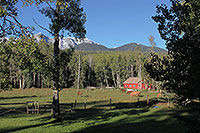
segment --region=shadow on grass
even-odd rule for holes
[[[26,129],[47,125],[51,127],[60,125],[64,126],[68,126],[77,123],[85,123],[86,125],[85,127],[74,132],[87,132],[96,133],[101,132],[99,133],[106,132],[123,132],[121,133],[128,132],[183,132],[188,129],[184,128],[179,125],[174,117],[175,115],[174,111],[170,110],[162,110],[151,112],[153,106],[159,101],[155,99],[150,100],[148,106],[146,101],[142,101],[133,103],[116,103],[112,104],[112,110],[106,110],[98,107],[106,107],[111,106],[108,104],[96,105],[89,109],[83,110],[85,109],[78,109],[74,111],[70,112],[66,112],[62,113],[62,118],[60,122],[50,120],[53,118],[50,116],[35,119],[32,121],[40,121],[41,124],[37,124],[28,126],[18,127],[11,129],[0,129],[0,132],[9,132],[20,131]],[[89,102],[86,104],[90,105],[104,103],[108,101],[99,101],[97,102]],[[70,106],[70,103],[61,103],[61,108],[63,107]],[[125,115],[128,117],[120,117]],[[117,120],[112,120],[115,118]],[[46,122],[50,121],[52,122]]]
[[[169,112],[165,111],[161,112],[163,113],[157,114],[149,115],[145,117],[143,115],[142,119],[141,117],[136,117],[135,119],[130,117],[131,118],[126,118],[120,119],[116,121],[105,123],[104,122],[100,124],[96,125],[95,124],[95,123],[92,125],[79,130],[74,132],[74,133],[79,132],[84,132],[91,133],[96,132],[94,133],[111,132],[118,132],[122,133],[131,132],[141,133],[146,132],[151,133],[158,133],[163,132],[161,133],[166,133],[171,132],[169,133],[176,132],[183,132],[187,129],[179,128],[180,126],[175,122],[169,119],[159,120],[157,120],[157,118],[162,117],[167,113]]]
[[[0,129],[0,133],[6,133],[18,131],[22,130],[36,127],[43,126],[48,124],[57,123],[56,121],[50,121],[52,122],[47,122],[39,124],[32,125],[19,127],[11,129],[3,128],[5,129]]]
[[[40,96],[33,95],[31,96],[22,96],[8,97],[0,97],[0,100],[4,100],[17,99],[29,98],[38,97],[42,97]]]

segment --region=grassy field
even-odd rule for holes
[[[174,116],[178,114],[174,107],[169,107],[164,103],[157,103],[158,101],[156,97],[158,93],[153,91],[149,92],[142,92],[140,97],[131,97],[127,94],[123,93],[116,89],[107,89],[85,90],[87,89],[80,90],[83,92],[82,96],[76,96],[76,89],[63,89],[60,93],[60,102],[62,117],[62,122],[56,122],[52,117],[51,112],[45,113],[41,111],[40,114],[26,114],[26,108],[25,103],[28,101],[39,101],[41,106],[47,104],[51,105],[52,99],[52,90],[48,89],[26,89],[24,90],[17,90],[2,92],[0,94],[0,132],[18,132],[22,133],[33,132],[57,132],[55,133],[64,132],[108,132],[149,132],[147,133],[154,132],[152,133],[161,132],[184,132],[188,130],[188,128],[181,124]],[[71,104],[77,100],[76,110],[70,112]],[[147,107],[146,100],[146,96],[149,95],[150,101],[149,105]],[[112,108],[110,111],[110,97],[112,101]],[[10,109],[17,109],[9,112],[5,113],[4,112]],[[85,101],[87,104],[85,111],[84,105]],[[187,115],[187,113],[183,113],[179,115]],[[23,111],[18,113],[18,110]]]

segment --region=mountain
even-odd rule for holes
[[[129,43],[119,47],[115,48],[107,48],[107,47],[93,41],[88,39],[89,38],[80,39],[76,39],[72,37],[69,37],[65,38],[61,38],[60,45],[59,43],[59,48],[63,50],[64,49],[68,48],[73,47],[77,50],[86,51],[132,51],[141,50],[141,52],[151,52],[151,47],[136,43]],[[39,34],[34,34],[34,36],[36,40],[36,42],[40,42],[42,40],[48,43],[54,43],[54,39],[51,38],[41,33],[37,33]],[[162,48],[154,47],[153,51],[157,53],[163,53],[168,52]],[[0,38],[0,42],[1,42],[5,39],[6,40],[8,40],[8,38]]]
[[[126,44],[122,46],[115,48],[108,48],[102,45],[98,44],[80,43],[82,44],[80,44],[75,46],[74,48],[78,50],[87,51],[132,51],[141,50],[141,52],[151,52],[152,47],[149,47],[141,44],[133,43]],[[162,53],[167,52],[166,50],[156,47],[154,47],[153,51],[157,53]]]
[[[32,35],[35,37],[36,41],[36,42],[40,42],[42,40],[48,43],[53,43],[54,41],[54,39],[50,38],[49,37],[45,35],[40,32],[40,33]]]
[[[146,46],[141,44],[135,43],[128,43],[130,44],[126,44],[122,46],[115,48],[112,49],[112,51],[130,51],[141,50],[141,52],[151,52],[152,51],[152,47]],[[154,47],[153,51],[157,53],[168,52],[166,50],[156,47]]]
[[[107,48],[107,47],[93,41],[88,39],[89,38],[80,39],[76,39],[72,37],[68,37],[66,38],[62,38],[60,42],[59,47],[60,49],[64,49],[68,48],[73,47],[77,50],[86,51],[130,51],[141,50],[143,52],[151,52],[151,47],[136,43],[129,43],[119,47],[115,48]],[[35,34],[34,37],[35,37],[37,42],[41,41],[42,39],[48,43],[53,43],[54,41],[55,40],[49,37],[48,37],[41,33],[37,33],[39,34]],[[154,47],[154,52],[160,53],[167,52],[166,50],[156,47]]]
[[[61,40],[59,44],[59,48],[61,49],[65,49],[68,48],[73,47],[82,43],[93,44],[99,44],[93,41],[88,39],[89,38],[80,39],[76,39],[72,37],[68,37],[66,38],[60,38]],[[54,43],[54,39],[51,38],[46,36],[47,35],[45,35],[41,33],[37,33],[39,34],[35,34],[34,37],[35,37],[37,42],[41,41],[42,40],[43,40],[48,43]]]
[[[6,41],[10,40],[6,37],[2,37],[1,39],[0,37],[0,43]]]
[[[77,44],[74,48],[77,50],[86,51],[110,51],[110,49],[102,45],[94,43],[95,44],[87,43],[82,43],[78,45]]]

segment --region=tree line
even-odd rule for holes
[[[59,61],[60,65],[59,70],[59,88],[67,88],[71,87],[76,88],[84,88],[88,86],[101,87],[120,87],[125,80],[130,77],[137,77],[140,65],[143,66],[146,60],[146,56],[142,52],[138,51],[130,52],[94,52],[78,51],[71,48],[69,49],[61,50],[59,54]],[[42,39],[38,44],[33,37],[27,38],[26,37],[18,39],[12,37],[7,41],[0,43],[0,68],[0,89],[19,88],[52,88],[53,86],[53,45],[52,43],[48,44]],[[144,78],[146,74],[144,68],[142,67],[142,75]]]

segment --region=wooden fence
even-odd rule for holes
[[[18,103],[23,105],[20,106],[15,108],[6,108],[2,106],[0,106],[0,115],[2,115],[11,112],[15,112],[31,114],[36,114],[50,112],[52,113],[52,103],[50,102],[46,102],[32,101],[28,101],[25,103]],[[90,108],[102,109],[104,108],[112,110],[114,106],[111,96],[110,99],[102,101],[93,101],[87,102],[86,99],[84,101],[80,102],[77,101],[79,100],[76,100],[72,103],[60,103],[61,109],[63,112],[70,111],[70,112],[75,111],[80,109],[82,110],[86,110]],[[149,95],[147,95],[146,99],[146,103],[148,106],[149,102]],[[135,103],[138,105],[140,101],[139,97],[138,96],[138,101]],[[6,105],[6,103],[3,104]],[[9,105],[11,104],[9,103],[8,103]],[[15,104],[17,103],[12,103]]]

